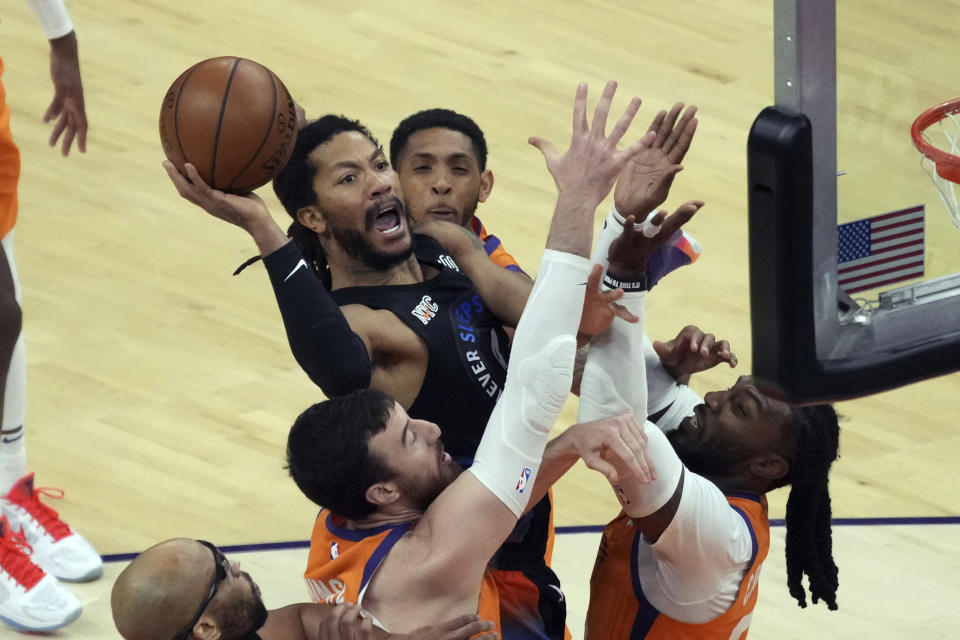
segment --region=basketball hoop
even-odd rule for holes
[[[922,153],[921,164],[931,177],[945,205],[950,212],[955,226],[960,227],[960,207],[957,196],[956,189],[960,180],[960,114],[960,97],[933,107],[922,113],[913,123],[911,133],[915,146]]]

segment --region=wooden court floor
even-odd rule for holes
[[[68,495],[55,507],[104,554],[134,552],[171,536],[204,537],[225,546],[307,539],[315,511],[284,474],[282,459],[286,431],[296,413],[321,397],[290,356],[270,287],[260,265],[231,278],[231,271],[255,250],[247,236],[180,200],[163,173],[157,125],[161,97],[178,73],[200,59],[221,55],[248,56],[274,69],[311,116],[334,112],[362,119],[385,144],[396,122],[416,110],[443,105],[471,115],[486,131],[496,188],[477,214],[529,271],[536,270],[554,200],[553,182],[526,138],[536,133],[566,143],[574,87],[589,81],[594,99],[606,79],[620,80],[619,109],[635,94],[645,102],[632,133],[638,137],[657,110],[679,100],[700,105],[700,129],[669,203],[701,198],[708,204],[688,227],[706,248],[699,263],[672,276],[648,298],[648,329],[654,337],[668,337],[691,322],[730,340],[742,360],[739,369],[710,371],[694,384],[701,391],[728,386],[750,366],[744,145],[752,119],[773,100],[772,11],[765,3],[531,0],[448,3],[434,1],[329,3],[288,0],[276,3],[155,1],[70,3],[78,34],[91,130],[86,155],[63,158],[44,144],[49,130],[40,120],[50,98],[46,42],[25,4],[9,0],[0,7],[0,52],[7,68],[3,79],[23,160],[16,253],[23,290],[29,369],[27,431],[29,459],[40,484],[64,487]],[[927,256],[931,276],[957,271],[960,232],[951,225],[909,142],[909,124],[922,109],[960,93],[953,61],[946,55],[960,11],[957,1],[921,0],[907,4],[847,0],[839,7],[839,133],[841,219],[854,219],[925,202],[928,211]],[[839,612],[798,609],[784,585],[782,529],[775,529],[751,638],[956,637],[960,563],[958,525],[836,527],[836,556],[840,569]],[[960,376],[951,375],[841,405],[842,453],[831,482],[835,518],[953,517],[960,515],[960,487],[954,475],[960,444],[956,421]],[[557,486],[557,526],[599,525],[616,513],[615,499],[600,478],[578,467]],[[557,555],[573,617],[581,614],[596,538],[562,535]],[[58,635],[65,638],[114,638],[106,595],[120,565],[110,564],[106,579],[76,589],[88,603],[84,618]],[[304,597],[295,551],[251,560],[273,606]],[[781,518],[786,495],[773,494],[770,515]],[[267,189],[263,195],[282,225],[286,216]],[[576,415],[572,404],[559,429]]]

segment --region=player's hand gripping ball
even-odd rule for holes
[[[177,78],[165,95],[160,114],[160,135],[164,153],[182,174],[186,162],[191,162],[208,185],[227,192],[246,193],[268,183],[285,165],[293,149],[298,129],[295,103],[279,78],[264,66],[247,59],[227,56],[204,60],[189,68]]]

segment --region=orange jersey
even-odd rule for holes
[[[484,244],[484,249],[492,261],[499,266],[514,271],[523,272],[519,265],[515,260],[503,247],[499,238],[487,232],[481,221],[477,218],[473,217],[470,222],[471,228]]]
[[[3,61],[0,57],[0,238],[4,238],[14,226],[17,214],[17,187],[20,171],[20,158],[18,149],[13,141],[10,126],[10,112],[5,99],[5,90],[2,83]]]
[[[304,576],[313,601],[334,604],[348,602],[359,603],[375,572],[396,542],[412,529],[415,523],[366,529],[347,529],[340,526],[342,519],[322,509],[315,521],[308,558],[308,566]],[[482,582],[477,613],[481,619],[494,622],[496,631],[500,633],[499,603],[497,588],[490,571],[486,571]]]
[[[608,524],[604,532],[590,584],[591,588],[586,637],[596,639],[663,640],[681,638],[685,640],[745,640],[757,597],[758,572],[769,548],[769,526],[765,499],[727,496],[729,506],[744,519],[750,532],[753,549],[752,558],[740,585],[736,600],[723,614],[702,624],[684,623],[669,617],[655,609],[646,598],[641,587],[636,566],[638,545],[646,544],[624,512]]]

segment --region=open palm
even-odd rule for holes
[[[689,148],[697,126],[696,114],[697,106],[691,106],[680,116],[684,103],[676,103],[669,112],[660,110],[647,130],[656,133],[653,143],[632,158],[620,174],[614,194],[615,207],[624,216],[633,215],[640,221],[649,213],[665,202],[675,176],[682,168],[681,163]]]

